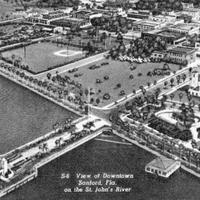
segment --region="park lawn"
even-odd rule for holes
[[[117,100],[123,97],[119,95],[120,91],[123,90],[125,91],[125,95],[132,93],[133,89],[137,90],[141,85],[147,85],[147,82],[153,83],[155,80],[157,81],[165,76],[147,76],[147,72],[159,67],[162,68],[164,63],[157,63],[129,64],[131,63],[104,59],[104,60],[99,61],[83,67],[79,68],[77,73],[83,74],[82,76],[75,78],[73,73],[66,72],[60,75],[68,75],[72,79],[82,84],[84,88],[93,88],[96,94],[90,96],[95,99],[99,97],[101,101],[99,106],[104,106]],[[109,62],[109,65],[101,66],[100,68],[93,70],[88,69],[89,66],[94,65],[100,65],[104,62]],[[103,96],[105,93],[109,93],[111,97],[109,100],[103,100]],[[172,71],[178,70],[180,66],[176,65],[170,65]],[[136,69],[133,71],[129,70],[131,66],[136,66]],[[122,88],[114,89],[119,82]],[[96,83],[96,79],[100,79],[103,83]],[[104,76],[109,76],[109,80],[104,80]],[[132,74],[134,77],[132,80],[128,77]],[[142,75],[138,77],[138,73],[142,73]],[[102,90],[99,94],[98,90]]]
[[[16,58],[21,56],[22,60],[22,64],[28,65],[30,70],[34,73],[39,73],[43,71],[48,70],[48,68],[53,68],[58,66],[59,65],[64,65],[64,64],[80,58],[84,57],[84,54],[80,53],[73,56],[68,57],[64,57],[56,55],[53,54],[61,50],[66,50],[81,51],[81,50],[75,47],[68,46],[58,45],[54,43],[42,42],[43,43],[38,43],[32,44],[26,47],[25,51],[24,48],[18,48],[8,51],[1,53],[5,57],[12,57],[14,54]]]
[[[189,103],[189,101],[187,97],[187,94],[183,91],[180,89],[179,89],[172,94],[174,94],[174,98],[171,100],[178,101],[179,101],[183,103]],[[192,96],[192,100],[190,101],[194,101],[196,105],[200,104],[200,97],[198,97]],[[179,94],[182,93],[183,95],[182,99],[179,98]],[[170,95],[168,97],[171,101]]]
[[[14,10],[14,5],[10,3],[3,0],[0,0],[0,17],[6,18],[5,17],[8,13],[10,15]]]

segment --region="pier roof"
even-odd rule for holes
[[[152,161],[146,165],[148,166],[146,167],[152,167],[156,168],[160,170],[164,170],[163,171],[168,169],[169,168],[173,165],[174,165],[176,161],[175,161],[171,159],[169,159],[165,157],[158,157]]]

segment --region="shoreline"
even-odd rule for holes
[[[8,187],[7,187],[0,191],[0,197],[2,197],[13,191],[23,185],[32,180],[38,176],[38,170],[45,165],[54,160],[58,158],[68,152],[78,147],[93,139],[99,135],[106,129],[109,127],[102,127],[101,129],[92,134],[87,136],[84,138],[77,141],[76,142],[65,147],[59,151],[52,154],[41,160],[37,163],[33,165],[31,174],[30,174],[26,176],[22,179]]]
[[[1,76],[15,83],[16,83],[22,87],[23,87],[29,90],[30,91],[35,93],[39,95],[47,100],[48,100],[58,105],[59,106],[60,106],[65,109],[66,109],[71,112],[79,116],[80,117],[85,116],[79,112],[75,110],[74,110],[67,105],[63,104],[62,102],[58,102],[58,101],[40,92],[36,89],[33,87],[29,87],[31,86],[27,85],[20,81],[5,73],[0,70],[0,76]]]
[[[163,155],[158,152],[153,150],[148,147],[138,143],[138,142],[127,137],[121,134],[116,131],[113,131],[113,134],[121,138],[126,140],[131,143],[144,150],[149,152],[154,155],[158,157],[163,156]],[[189,174],[196,176],[194,177],[200,178],[200,173],[198,173],[184,165],[183,166],[184,161],[182,159],[181,162],[181,169],[182,169],[186,172],[191,173]],[[199,169],[200,171],[200,168]]]

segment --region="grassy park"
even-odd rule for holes
[[[153,84],[160,79],[165,76],[160,75],[148,76],[147,73],[157,68],[162,68],[164,63],[149,63],[137,64],[135,63],[131,64],[127,62],[123,62],[112,60],[103,59],[103,60],[86,65],[83,67],[79,68],[77,72],[71,73],[69,71],[59,75],[63,77],[67,75],[73,80],[82,84],[83,88],[88,89],[90,88],[92,92],[91,99],[93,98],[94,102],[98,98],[100,99],[100,103],[97,104],[100,106],[104,106],[121,98],[139,89],[140,86],[143,86]],[[175,71],[179,69],[179,65],[170,64],[169,66],[171,70],[169,71]],[[105,100],[104,96],[105,94],[109,94],[110,98]],[[92,65],[95,69],[89,69]]]
[[[187,94],[184,89],[185,88],[181,88],[179,89],[173,93],[168,96],[170,97],[168,97],[170,100],[177,101],[184,103],[189,103],[189,100]],[[193,104],[199,105],[200,101],[200,98],[199,97],[191,96],[190,96],[191,98],[191,102],[195,103]]]
[[[43,71],[47,70],[51,68],[54,68],[81,58],[85,56],[84,55],[81,50],[75,47],[67,46],[68,45],[63,46],[48,42],[43,42],[41,43],[37,43],[29,45],[24,48],[25,47],[18,48],[8,51],[2,53],[3,57],[7,57],[13,59],[19,59],[21,63],[21,65],[28,65],[30,71],[34,73],[39,73]]]

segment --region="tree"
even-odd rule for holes
[[[46,143],[41,143],[43,144],[39,145],[39,150],[40,148],[43,153],[48,151],[48,144]]]
[[[118,33],[117,37],[117,41],[120,42],[124,41],[123,40],[123,37],[121,33]]]
[[[13,66],[15,63],[15,59],[16,57],[13,53],[11,57],[12,58]]]
[[[62,137],[59,138],[55,140],[55,145],[58,147],[62,146],[61,145],[61,143],[63,139]]]
[[[172,102],[172,99],[176,96],[172,93],[168,96],[170,96]]]
[[[180,144],[179,147],[179,156],[181,159],[184,149],[185,151],[185,148],[183,144]]]
[[[163,152],[165,152],[166,146],[168,140],[166,136],[163,136],[162,141],[162,148]]]
[[[183,93],[179,93],[178,97],[179,95],[179,100],[181,101],[183,97]]]
[[[164,84],[165,89],[166,88],[168,84],[168,81],[165,81]]]
[[[170,79],[171,87],[172,87],[174,83],[174,78],[172,78]]]
[[[170,70],[170,68],[168,64],[169,63],[164,63],[163,68],[165,70]]]
[[[100,103],[100,99],[98,97],[96,100],[96,104],[99,104]]]
[[[51,73],[47,73],[47,77],[49,81],[51,78]]]

